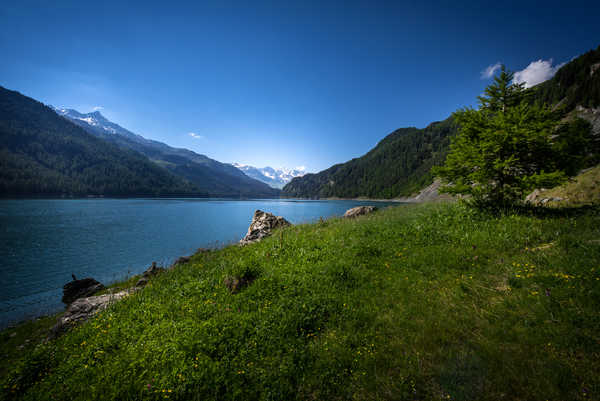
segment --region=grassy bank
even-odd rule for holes
[[[559,203],[551,202],[551,204],[570,205],[590,205],[597,202],[600,198],[600,165],[590,168],[586,170],[575,177],[571,178],[568,182],[558,187],[542,191],[540,197],[554,198],[557,197],[565,199]]]
[[[156,277],[148,286],[63,337],[25,352],[9,367],[4,367],[2,399],[112,399],[231,400],[266,399],[515,400],[600,400],[600,213],[593,209],[578,213],[555,212],[544,217],[509,215],[498,217],[477,214],[456,204],[398,206],[352,221],[336,219],[284,229],[265,241],[242,248],[235,246],[194,256],[190,263]],[[223,283],[230,276],[249,278],[252,283],[233,295]]]

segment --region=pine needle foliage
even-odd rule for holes
[[[549,106],[528,101],[523,85],[512,83],[514,74],[502,67],[501,72],[479,98],[479,109],[463,108],[452,114],[460,128],[458,134],[452,141],[445,165],[434,170],[442,179],[445,184],[442,190],[449,193],[471,195],[475,205],[482,206],[507,207],[519,202],[527,192],[538,187],[551,187],[559,184],[584,164],[591,140],[589,123],[579,120],[564,122],[561,110],[552,110]]]

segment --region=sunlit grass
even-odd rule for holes
[[[595,167],[588,169],[577,176],[572,178],[566,183],[560,186],[542,192],[539,198],[561,198],[564,200],[559,203],[561,205],[588,205],[600,203],[600,165]],[[553,201],[551,204],[555,204]]]
[[[221,399],[407,399],[439,400],[554,399],[600,399],[600,280],[600,216],[596,210],[543,217],[507,214],[501,217],[478,214],[456,204],[394,207],[356,220],[335,219],[283,229],[261,243],[244,247],[233,246],[194,256],[190,263],[158,276],[146,287],[60,339],[25,353],[5,377],[3,399],[169,399],[192,400]],[[234,295],[223,285],[226,277],[251,275],[257,279]]]

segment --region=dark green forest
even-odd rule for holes
[[[535,99],[547,104],[559,104],[567,110],[571,110],[580,105],[587,108],[592,108],[600,106],[600,45],[597,49],[589,51],[565,65],[558,71],[553,78],[536,86],[532,89]]]
[[[430,170],[432,166],[442,163],[448,151],[449,139],[456,129],[451,117],[443,121],[433,123],[423,129],[411,127],[398,129],[379,142],[377,146],[365,155],[342,164],[335,165],[317,174],[308,174],[303,177],[295,178],[283,189],[285,196],[318,198],[333,197],[352,197],[363,196],[373,198],[389,198],[411,194],[432,182]]]
[[[89,134],[79,127],[60,117],[50,108],[17,92],[0,87],[0,196],[81,196],[85,195],[118,196],[207,195],[188,181],[175,176],[136,152],[121,149]]]
[[[378,143],[376,147],[363,156],[331,167],[316,174],[309,174],[294,179],[283,188],[283,196],[309,198],[341,197],[346,198],[364,197],[375,198],[391,198],[411,195],[432,182],[433,178],[430,167],[442,165],[449,150],[450,140],[459,129],[450,117],[444,121],[433,123],[421,130],[413,127],[399,129],[390,134]],[[528,90],[527,97],[532,102],[540,102],[546,104],[559,105],[565,113],[571,112],[579,105],[586,107],[598,107],[600,103],[600,46],[563,66],[553,78]]]
[[[94,112],[95,117],[103,120],[115,129],[116,134],[108,133],[100,126],[91,125],[80,119],[72,119],[67,116],[63,118],[81,127],[89,133],[103,140],[114,144],[127,151],[134,151],[139,153],[176,176],[184,179],[190,182],[202,192],[212,197],[278,197],[281,190],[272,188],[264,183],[247,176],[237,168],[229,164],[219,162],[208,157],[186,149],[174,148],[161,142],[147,139],[135,134],[116,124],[109,122],[98,112]]]

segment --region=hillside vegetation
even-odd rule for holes
[[[584,171],[564,184],[554,188],[541,191],[537,198],[540,199],[546,198],[553,199],[559,198],[562,200],[558,202],[551,201],[550,204],[554,206],[559,205],[579,206],[597,204],[600,200],[600,165]]]
[[[600,399],[600,319],[600,213],[598,209],[545,211],[546,216],[510,214],[492,216],[470,210],[457,203],[393,207],[355,220],[335,219],[283,229],[258,244],[199,253],[187,264],[156,277],[149,285],[62,337],[3,362],[2,399],[47,400],[165,399],[178,400],[340,400],[351,399],[374,400],[577,400]],[[224,284],[227,277],[243,277],[251,283],[233,295]],[[10,330],[1,335],[12,339]]]
[[[433,176],[430,171],[431,167],[442,163],[447,153],[451,137],[457,131],[451,117],[443,121],[434,123],[423,129],[411,128],[398,129],[379,142],[376,147],[363,156],[342,164],[338,164],[318,173],[295,178],[283,188],[283,195],[294,197],[323,198],[332,197],[353,198],[361,196],[372,198],[391,198],[410,195],[432,182]]]
[[[89,134],[79,127],[60,117],[51,109],[38,102],[19,93],[0,87],[0,196],[73,195],[99,195],[114,196],[137,195],[143,196],[154,195],[207,195],[187,180],[177,177],[153,163],[138,153],[121,149]]]
[[[451,117],[441,122],[433,123],[424,129],[404,128],[395,131],[386,137],[364,156],[331,167],[316,174],[309,174],[294,179],[283,188],[283,196],[311,198],[344,197],[396,198],[413,194],[433,181],[432,166],[440,166],[448,153],[451,138],[456,134],[458,128]],[[566,113],[574,111],[579,106],[590,109],[600,107],[600,47],[582,55],[563,66],[553,78],[528,90],[527,97],[531,103],[538,102],[562,107],[562,111]],[[598,114],[583,110],[575,112],[583,118],[598,120]],[[598,127],[599,122],[595,121],[594,127]]]
[[[66,114],[60,113],[69,121],[80,126],[89,133],[96,136],[125,150],[137,152],[176,176],[188,181],[201,191],[212,197],[278,197],[280,191],[262,182],[247,176],[237,168],[229,164],[219,162],[210,158],[187,149],[175,148],[161,142],[150,140],[135,134],[116,124],[109,121],[98,111],[86,114],[82,114],[69,109]],[[89,124],[86,119],[91,117],[100,124]],[[107,131],[104,127],[110,127],[112,131]]]
[[[571,61],[558,70],[552,79],[535,86],[532,90],[534,93],[534,98],[544,103],[551,104],[559,104],[569,110],[573,110],[577,105],[589,108],[594,108],[600,106],[600,45],[597,49],[591,50]]]

